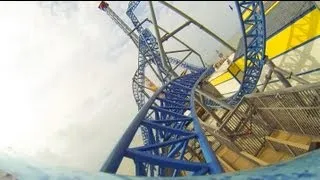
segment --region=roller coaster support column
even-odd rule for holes
[[[147,18],[145,19],[140,23],[137,25],[139,26],[137,26],[128,33],[131,34],[132,33],[136,30],[143,24],[147,21],[149,20]]]
[[[201,102],[200,98],[197,98],[196,96],[195,100],[199,106],[201,106],[208,114],[209,112],[209,115],[217,121],[220,122],[221,121],[218,115],[217,115],[210,110],[205,104]]]
[[[289,78],[291,78],[302,84],[308,84],[309,82],[291,73],[287,71],[275,66],[275,65],[272,61],[268,60],[267,59],[266,63],[270,69],[266,77],[266,80],[263,86],[262,90],[264,90],[264,89],[268,82],[271,78],[272,71],[273,72],[274,72],[278,78],[282,83],[285,87],[292,87],[288,80],[287,80],[285,76],[289,76]]]
[[[161,42],[163,42],[167,40],[175,34],[181,30],[185,27],[189,25],[190,25],[191,22],[189,21],[185,23],[179,27],[175,30],[168,34],[166,34],[161,38]]]
[[[302,84],[308,84],[309,82],[295,75],[291,72],[289,72],[278,67],[274,67],[274,71],[282,74],[286,76],[288,76],[292,79],[297,81],[298,82]]]
[[[231,110],[235,109],[233,107],[225,102],[220,100],[209,93],[203,90],[199,89],[195,90],[200,94],[210,99],[221,106],[222,107],[226,108],[225,109]]]
[[[275,68],[276,68],[274,63],[272,61],[268,60],[267,59],[266,63],[270,69],[272,71],[273,71],[281,82],[286,88],[291,87],[293,86],[290,84],[290,83],[281,72],[275,70]]]
[[[169,39],[171,37],[176,40],[183,45],[192,52],[198,56],[204,68],[205,66],[205,65],[201,55],[195,50],[189,46],[181,40],[175,36],[173,35],[169,37],[166,38]],[[166,30],[160,26],[158,25],[157,27],[161,30],[167,34],[173,34],[171,33],[170,33]],[[153,22],[148,19],[149,22],[153,24],[154,24]],[[175,53],[173,52],[166,52],[166,54],[171,53]]]
[[[191,51],[180,61],[181,62],[177,64],[173,69],[173,71],[179,67],[179,65],[183,63],[192,53]]]
[[[156,37],[158,43],[161,59],[165,69],[170,73],[168,74],[170,74],[175,77],[179,77],[178,76],[172,69],[168,62],[168,60],[163,48],[162,43],[160,37],[159,29],[156,27],[158,27],[156,18],[152,2],[150,1],[149,0],[149,4],[151,12],[152,19],[154,26]]]
[[[263,92],[264,92],[265,89],[267,85],[271,79],[271,78],[273,71],[272,69],[269,69],[265,77],[265,82],[264,80],[263,85],[260,91]]]
[[[219,42],[225,46],[230,50],[235,53],[236,49],[219,37],[207,28],[201,24],[184,13],[180,10],[176,8],[168,3],[164,1],[158,1],[162,4],[166,6],[177,13],[183,17],[187,19],[192,23],[197,26],[208,34],[214,38]]]

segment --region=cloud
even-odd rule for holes
[[[1,137],[7,137],[1,140],[1,148],[10,146],[19,153],[24,152],[38,159],[48,152],[47,158],[42,159],[47,164],[66,164],[84,169],[92,166],[84,163],[86,159],[77,160],[72,158],[90,156],[88,152],[77,152],[78,145],[83,144],[83,139],[87,139],[87,146],[93,148],[89,151],[99,151],[96,158],[92,158],[93,162],[101,163],[113,146],[112,142],[118,139],[136,112],[136,109],[131,90],[131,77],[136,68],[136,48],[121,31],[114,31],[115,25],[102,11],[97,8],[97,2],[82,2],[52,3],[45,7],[41,6],[36,2],[23,2],[18,5],[14,2],[5,4],[5,9],[2,5],[2,23],[1,36],[4,41],[0,42],[1,47],[5,52],[1,54],[2,95],[1,107],[6,113],[1,113],[1,122],[7,126],[1,128]],[[62,131],[71,134],[59,140],[55,137]],[[103,144],[104,148],[94,145],[99,141]],[[63,156],[65,152],[74,153],[69,157]],[[115,128],[110,129],[110,124],[114,124]],[[93,166],[97,170],[100,164]],[[78,139],[74,134],[80,134]],[[76,164],[67,164],[72,161]],[[99,139],[100,135],[106,137]],[[61,159],[57,163],[55,159]]]
[[[56,16],[62,16],[66,18],[69,18],[75,12],[79,10],[77,2],[67,1],[47,1],[45,2],[39,2],[40,7],[45,8],[46,8],[50,9],[51,15]]]
[[[9,146],[17,153],[24,153],[48,164],[59,166],[68,166],[90,171],[98,170],[137,112],[137,108],[132,93],[132,78],[137,66],[138,51],[129,38],[124,34],[106,14],[97,8],[99,2],[3,2],[0,7],[0,20],[2,27],[0,31],[0,46],[2,50],[0,64],[1,95],[0,107],[2,111],[0,120],[3,125],[0,130],[0,148],[4,149]],[[180,8],[186,11],[203,23],[213,29],[219,26],[216,32],[228,37],[227,29],[232,29],[233,25],[223,22],[219,16],[213,16],[215,11],[227,17],[225,10],[218,11],[224,5],[217,5],[214,12],[205,2],[201,5],[190,2],[173,2]],[[192,47],[202,52],[208,52],[204,59],[212,63],[216,45],[206,36],[193,30],[184,31],[178,36],[190,43]],[[159,23],[171,31],[185,21],[158,3],[154,3]],[[127,23],[132,27],[132,23],[126,15],[127,2],[111,2],[110,7]],[[140,20],[150,15],[148,3],[142,1],[137,13]],[[176,43],[168,44],[167,49],[179,48]],[[147,75],[153,78],[155,75]]]

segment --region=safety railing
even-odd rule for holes
[[[234,110],[229,112],[218,125],[218,130],[216,133],[221,132],[225,138],[230,140],[236,144],[241,150],[244,150],[253,155],[256,155],[264,145],[266,141],[265,137],[270,135],[275,130],[282,130],[294,133],[316,137],[320,137],[320,83],[316,83],[284,89],[282,90],[272,91],[261,93],[257,93],[244,96],[241,102],[236,106]],[[309,150],[293,147],[289,147],[282,144],[269,142],[275,149],[289,152],[294,156],[302,154]]]
[[[263,116],[264,121],[274,128],[287,131],[292,132],[314,136],[320,136],[320,83],[313,83],[306,85],[300,86],[296,86],[291,88],[287,88],[283,90],[274,91],[270,91],[262,93],[256,94],[252,94],[245,97],[252,105],[257,107],[257,111]]]

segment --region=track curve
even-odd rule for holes
[[[190,173],[190,175],[199,175],[221,173],[222,169],[213,152],[202,130],[196,113],[194,101],[194,93],[196,88],[201,80],[213,72],[214,68],[207,68],[172,80],[160,88],[141,109],[135,119],[127,130],[122,140],[128,139],[127,143],[123,142],[118,144],[101,170],[105,172],[115,173],[123,157],[131,158],[135,163],[136,173],[137,176],[177,176],[181,171]],[[205,161],[197,163],[184,159],[184,155],[187,153],[186,149],[191,140],[200,144]],[[129,148],[130,141],[140,127],[144,127],[148,135],[147,144],[137,147]]]
[[[214,71],[213,67],[198,69],[193,69],[191,73],[172,80],[167,76],[162,65],[158,45],[156,39],[148,29],[144,29],[133,12],[138,5],[140,1],[131,1],[128,6],[127,14],[139,33],[139,64],[137,72],[134,78],[138,83],[133,83],[134,94],[140,110],[138,114],[131,124],[103,167],[100,171],[112,173],[116,172],[123,157],[131,158],[134,162],[137,176],[177,176],[181,172],[191,175],[199,175],[221,173],[222,169],[201,128],[200,123],[195,110],[194,99],[194,93],[200,81]],[[259,79],[264,62],[265,44],[265,24],[263,2],[239,1],[236,5],[241,22],[241,28],[244,36],[245,50],[245,71],[242,83],[238,92],[226,101],[230,104],[235,106],[244,95],[253,92]],[[147,61],[154,63],[157,67],[160,74],[168,78],[163,80],[164,85],[145,103],[141,95],[143,86],[139,86],[139,83],[144,83],[144,69]],[[183,159],[189,142],[192,138],[199,143],[204,158],[203,162],[196,163],[191,160]],[[143,145],[139,147],[129,148],[130,144],[139,127],[142,131]],[[209,100],[206,100],[207,103],[213,103]]]
[[[266,34],[266,28],[263,1],[236,1],[236,7],[241,24],[241,29],[244,39],[244,45],[245,49],[244,51],[245,67],[243,79],[238,92],[229,98],[225,100],[228,104],[235,106],[239,102],[244,95],[252,93],[255,89],[261,74],[261,72],[265,63]],[[220,106],[211,100],[206,99],[206,105],[213,107]]]
[[[158,76],[162,84],[168,83],[171,77],[166,71],[161,61],[159,49],[156,39],[149,29],[143,28],[143,27],[137,17],[135,16],[134,11],[137,7],[141,1],[130,1],[127,9],[126,13],[139,33],[139,45],[138,64],[138,68],[134,75],[132,83],[132,87],[134,98],[138,107],[139,111],[145,103],[147,98],[144,91],[145,85],[145,70],[147,62],[151,63],[156,65],[158,72]],[[202,69],[184,62],[182,64],[180,60],[175,58],[169,57],[169,61],[174,64],[179,64],[180,66],[190,70],[192,72]],[[143,142],[148,145],[148,135],[145,128],[141,128]]]
[[[159,74],[163,84],[167,82],[171,79],[171,76],[166,76],[166,71],[162,64],[160,56],[159,49],[156,39],[151,32],[147,29],[143,28],[143,27],[137,17],[135,16],[134,11],[139,5],[140,1],[129,1],[128,6],[126,13],[131,20],[134,26],[137,30],[139,34],[139,47],[138,68],[134,76],[134,82],[138,82],[141,83],[137,85],[133,85],[133,90],[135,99],[139,109],[144,104],[144,100],[139,99],[145,96],[141,94],[144,86],[144,78],[145,76],[141,74],[144,70],[146,66],[147,61],[149,61],[157,66]],[[168,60],[172,63],[189,70],[193,72],[200,70],[201,68],[190,64],[185,62],[181,62],[178,58],[168,57]]]
[[[123,157],[127,157],[132,158],[135,162],[137,175],[148,176],[178,175],[178,171],[185,170],[192,172],[192,175],[202,175],[208,173],[220,173],[219,167],[215,163],[216,159],[206,152],[206,143],[203,139],[203,134],[199,129],[199,125],[194,110],[194,91],[201,79],[213,72],[212,68],[196,70],[192,73],[172,80],[160,88],[142,107],[138,114],[133,121],[101,170],[104,172],[115,173]],[[320,150],[316,150],[298,158],[278,164],[252,170],[211,176],[185,177],[183,179],[229,179],[231,178],[240,179],[320,179],[319,167],[320,157]],[[97,179],[138,179],[137,177],[121,176],[99,173],[92,173],[64,168],[52,168],[37,164],[29,159],[18,157],[15,155],[2,154],[0,157],[0,169],[3,177],[13,179],[17,178],[22,179]],[[255,83],[264,63],[264,54],[265,41],[261,40],[256,30],[253,30],[251,35],[244,30],[244,33],[254,37],[250,40],[246,41],[247,48],[246,55],[249,60],[246,64],[246,68],[248,77],[243,80],[243,85],[234,99],[230,99],[229,103],[232,104],[239,101],[238,97],[243,94],[252,92],[254,81]],[[198,140],[205,156],[206,162],[195,163],[185,162],[181,159],[188,140],[193,138]],[[139,126],[146,126],[150,136],[150,145],[145,145],[141,147],[128,148],[132,139]],[[251,3],[253,10],[257,8],[263,11],[258,5],[253,5],[254,2],[239,2],[237,8],[242,15],[245,14],[240,10],[248,8]],[[253,21],[243,17],[243,24],[252,25]],[[174,169],[170,171],[164,171],[165,166]],[[189,129],[185,128],[193,122],[193,128]],[[256,15],[254,21],[262,21]],[[150,116],[150,111],[154,112],[154,116]],[[185,114],[186,111],[191,111],[190,115]],[[261,24],[256,29],[264,28]],[[172,147],[166,149],[164,147],[168,145]],[[136,75],[142,74],[142,72],[137,72]],[[148,168],[142,167],[149,164]],[[161,168],[153,168],[158,165]],[[141,67],[146,64],[140,63]],[[149,168],[149,172],[145,170]],[[155,104],[155,101],[160,101]],[[147,179],[143,177],[140,179]]]

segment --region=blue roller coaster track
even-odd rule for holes
[[[107,173],[90,173],[73,169],[48,167],[33,161],[29,158],[22,157],[5,153],[0,155],[0,170],[1,178],[10,179],[28,179],[32,180],[37,179],[94,179],[98,180],[107,179],[149,179],[142,176],[169,176],[194,175],[198,177],[184,177],[183,179],[299,179],[319,179],[320,175],[319,171],[320,149],[298,157],[292,161],[286,161],[279,164],[255,169],[232,173],[223,174],[221,168],[205,137],[196,114],[194,101],[195,95],[195,90],[203,79],[214,72],[213,67],[206,68],[194,69],[188,74],[174,78],[171,77],[166,80],[162,87],[158,89],[148,101],[141,102],[140,110],[133,120],[101,169],[102,172],[109,172]],[[242,23],[241,27],[244,36],[246,48],[245,55],[246,65],[243,82],[237,94],[226,101],[231,104],[236,104],[244,94],[250,93],[254,91],[264,63],[265,39],[265,26],[262,1],[258,2],[241,1],[235,3]],[[189,141],[197,141],[199,142],[204,161],[198,162],[194,162],[184,159],[184,155]],[[118,169],[121,162],[124,157],[132,159],[135,165],[136,175],[141,177],[120,176],[114,175]],[[144,127],[148,136],[147,143],[139,147],[129,147],[139,127]],[[153,57],[149,57],[147,61],[142,52],[139,56],[139,66],[145,66],[149,61],[155,63]],[[144,77],[144,68],[142,68],[140,72],[136,72],[137,79]],[[141,36],[138,44],[147,44]],[[250,12],[249,16],[243,17],[245,12]],[[214,176],[202,176],[200,175],[215,174]],[[145,82],[140,81],[141,84],[137,83],[139,86]]]
[[[110,155],[106,162],[101,169],[102,172],[116,173],[121,162],[124,157],[130,158],[135,162],[136,176],[178,176],[181,171],[185,172],[189,175],[200,175],[221,173],[222,169],[205,137],[196,114],[194,102],[194,94],[199,82],[206,76],[214,72],[213,67],[205,68],[193,68],[191,73],[184,76],[173,79],[168,74],[163,67],[160,57],[158,45],[156,39],[148,29],[144,29],[133,12],[138,5],[140,1],[131,1],[128,6],[127,14],[139,33],[139,64],[136,76],[138,82],[143,83],[145,65],[148,60],[157,65],[159,71],[163,78],[163,85],[147,102],[140,100],[142,91],[139,91],[139,86],[134,87],[135,97],[140,111]],[[238,92],[226,101],[230,104],[235,106],[241,99],[246,94],[252,93],[255,89],[265,62],[265,37],[266,39],[264,10],[262,1],[241,1],[236,3],[236,5],[241,24],[241,29],[243,33],[245,46],[245,68],[243,81]],[[183,159],[188,143],[192,138],[199,142],[205,162],[193,162]],[[129,148],[131,142],[139,127],[142,131],[143,145],[139,147]],[[210,105],[217,105],[207,98],[206,103]],[[246,11],[248,15],[244,16]]]
[[[163,84],[169,81],[171,77],[166,71],[161,61],[160,53],[159,52],[159,48],[155,36],[151,33],[149,29],[143,28],[138,19],[133,12],[136,9],[140,2],[138,1],[130,1],[128,5],[127,12],[126,12],[139,34],[139,42],[138,69],[133,78],[132,86],[134,97],[139,109],[140,110],[145,103],[146,95],[144,91],[145,73],[145,68],[148,61],[156,65],[158,69],[158,76],[160,80]],[[201,69],[197,67],[181,61],[175,58],[170,57],[169,60],[174,64],[178,64],[182,67],[188,69],[192,72],[194,72]],[[141,129],[143,141],[146,144],[148,144],[148,134],[146,128],[142,127]]]
[[[262,69],[265,63],[266,32],[265,20],[263,2],[241,1],[236,3],[236,7],[241,23],[241,29],[243,34],[244,40],[244,51],[245,67],[243,79],[239,89],[237,93],[225,100],[227,103],[234,106],[239,103],[239,102],[244,95],[249,94],[255,91],[257,84],[261,74]],[[206,98],[204,103],[210,107],[219,107],[219,105],[211,100]],[[245,12],[249,12],[248,16],[244,16]]]
[[[188,171],[194,175],[213,174],[223,172],[203,133],[199,122],[196,116],[196,112],[194,102],[194,91],[201,79],[205,76],[210,75],[214,70],[209,68],[174,79],[160,88],[143,107],[124,135],[122,141],[123,143],[118,144],[114,151],[115,154],[110,156],[102,171],[115,173],[123,157],[132,158],[136,166],[136,176],[177,176],[181,170]],[[202,148],[204,157],[206,161],[197,163],[183,160],[189,140],[197,140]],[[127,148],[138,128],[143,126],[147,129],[148,137],[148,145],[144,145],[140,147]],[[170,173],[167,169],[171,169]],[[188,115],[187,111],[191,112]]]

